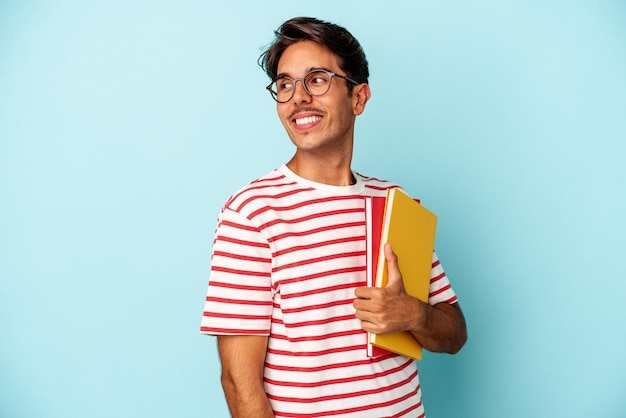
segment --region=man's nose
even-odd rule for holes
[[[301,80],[295,80],[294,83],[294,94],[293,98],[294,102],[299,103],[307,102],[311,101],[312,96],[309,94],[305,87],[304,80],[299,79]],[[298,82],[300,82],[300,87],[298,86]]]

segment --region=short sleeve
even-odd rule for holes
[[[248,219],[239,213],[227,208],[219,215],[211,259],[211,268],[208,288],[201,326],[201,333],[215,335],[269,335],[272,314],[271,259],[270,247],[266,239]]]
[[[445,302],[452,304],[458,301],[457,297],[443,268],[438,258],[437,254],[433,251],[431,274],[429,296],[429,304],[434,305],[438,303]]]

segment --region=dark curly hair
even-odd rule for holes
[[[276,78],[279,59],[287,47],[298,42],[306,40],[318,43],[326,47],[337,56],[339,66],[346,76],[351,78],[360,83],[367,83],[369,75],[368,64],[364,51],[358,41],[344,28],[335,24],[308,17],[297,17],[284,22],[275,32],[276,38],[272,44],[265,50],[259,58],[259,64],[272,81]],[[350,92],[353,84],[348,83]]]

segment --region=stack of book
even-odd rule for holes
[[[397,255],[405,289],[408,294],[424,302],[428,301],[437,217],[431,212],[398,188],[388,189],[386,197],[368,197],[365,204],[367,220],[368,264],[368,286],[385,287],[388,279],[388,271],[383,248],[385,243],[390,243],[393,251]],[[368,356],[377,356],[393,352],[418,360],[422,359],[422,347],[409,331],[393,334],[379,334],[369,333]]]

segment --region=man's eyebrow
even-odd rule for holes
[[[324,67],[312,67],[306,72],[317,71],[323,71],[334,72],[329,69]]]
[[[307,69],[305,74],[308,74],[309,72],[316,71],[323,71],[334,72],[329,69],[324,67],[309,67],[311,68]],[[285,77],[294,78],[289,73],[283,72],[276,75],[275,79],[277,79]]]

